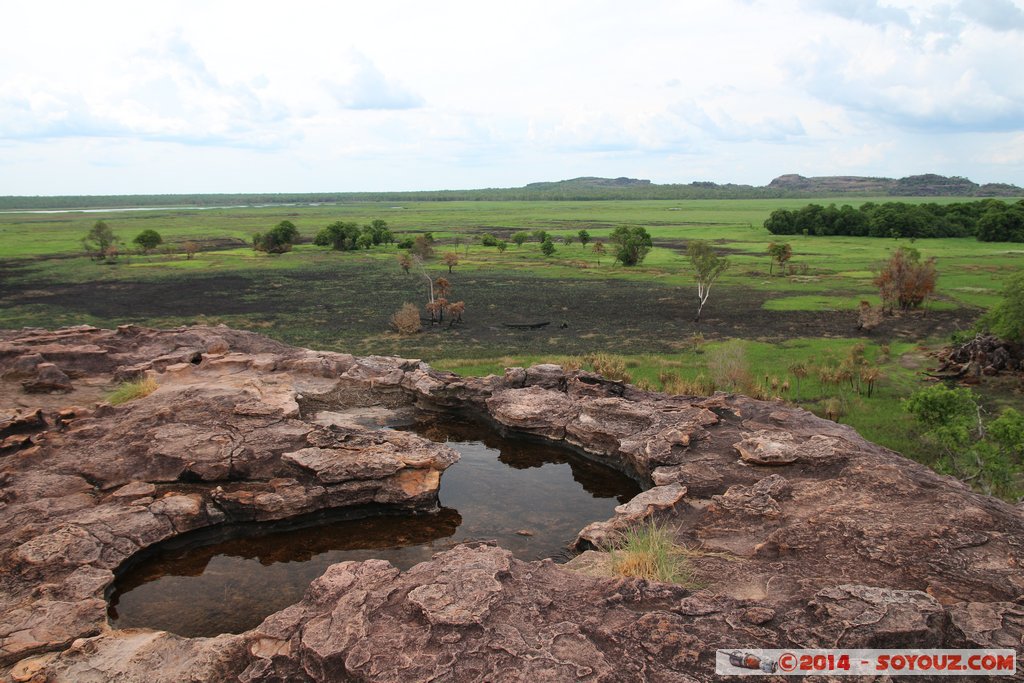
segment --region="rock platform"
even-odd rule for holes
[[[715,649],[766,647],[1009,647],[1024,651],[1024,512],[862,439],[856,432],[792,406],[721,394],[709,397],[667,396],[552,365],[508,369],[504,375],[470,379],[436,371],[418,360],[309,351],[222,326],[156,330],[127,326],[112,331],[88,327],[0,332],[0,376],[9,395],[0,394],[0,670],[11,681],[713,681]],[[281,520],[328,508],[367,514],[386,509],[432,511],[441,475],[458,457],[455,451],[410,433],[375,429],[362,418],[401,411],[454,411],[489,420],[498,428],[556,442],[634,475],[647,490],[581,531],[575,546],[584,553],[567,565],[520,561],[498,546],[460,545],[404,572],[383,561],[336,563],[311,585],[302,601],[270,616],[251,632],[191,639],[146,629],[110,629],[104,598],[118,568],[148,547],[193,530],[229,522]],[[651,518],[670,525],[687,553],[695,584],[687,587],[612,576],[605,569],[606,550],[620,530]],[[118,406],[77,401],[77,389],[141,378],[154,380],[156,391]],[[351,422],[317,420],[320,411],[353,416]],[[39,396],[39,410],[23,407]]]

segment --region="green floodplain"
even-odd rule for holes
[[[762,226],[773,209],[893,201],[883,198],[690,200],[349,202],[333,204],[228,208],[0,213],[0,328],[135,324],[160,327],[221,323],[258,332],[291,344],[360,354],[377,353],[423,358],[436,368],[467,374],[500,373],[506,366],[551,362],[596,369],[652,389],[684,394],[715,390],[738,391],[797,403],[816,413],[854,426],[865,437],[933,466],[940,460],[901,402],[929,382],[923,373],[937,364],[931,355],[1000,300],[1005,279],[1024,268],[1024,243],[977,242],[973,237],[903,240],[860,237],[774,236]],[[462,325],[427,325],[420,334],[401,336],[391,328],[391,317],[407,301],[423,308],[428,296],[426,279],[418,269],[402,270],[397,243],[343,252],[312,244],[313,235],[334,221],[368,222],[384,219],[398,240],[432,232],[435,256],[424,263],[428,275],[450,280],[449,300],[466,302]],[[859,302],[881,303],[873,278],[895,249],[910,246],[937,262],[937,288],[922,310],[887,318],[868,334],[857,329]],[[619,225],[644,226],[654,243],[643,263],[629,268],[614,262],[611,248],[602,256],[576,238],[580,229],[601,242]],[[700,322],[693,322],[698,296],[685,246],[692,239],[707,240],[731,265],[713,288]],[[994,377],[975,388],[982,406],[995,415],[1003,406],[1024,410],[1020,379]],[[252,234],[269,230],[284,219],[295,223],[302,240],[287,254],[264,254],[251,249]],[[91,259],[81,242],[97,220],[104,220],[121,240],[119,255],[110,262]],[[514,232],[547,230],[557,250],[547,257],[533,238],[518,247],[511,239]],[[785,273],[769,261],[768,244],[788,241],[793,254]],[[137,253],[131,240],[146,229],[158,231],[165,243],[148,253]],[[837,381],[835,370],[852,361],[868,374]],[[900,201],[946,203],[970,198],[900,198]],[[504,251],[480,242],[489,233],[508,245]],[[449,275],[443,256],[453,251],[459,260]],[[190,241],[199,249],[190,259],[182,249]],[[545,322],[535,330],[521,326]]]

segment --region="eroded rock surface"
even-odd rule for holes
[[[72,381],[65,409],[0,411],[0,661],[12,681],[293,681],[714,680],[714,649],[765,647],[1016,647],[1024,642],[1024,510],[983,496],[864,440],[851,430],[792,407],[734,396],[670,397],[552,365],[510,369],[502,377],[466,378],[436,372],[417,360],[307,351],[220,326],[158,331],[127,326],[111,331],[85,327],[0,333],[0,376],[34,378],[47,363]],[[383,561],[337,563],[311,585],[304,599],[244,634],[194,640],[144,629],[110,630],[103,597],[117,567],[141,549],[188,531],[229,521],[276,520],[331,507],[432,509],[441,474],[458,456],[412,434],[363,428],[355,417],[411,410],[466,410],[511,430],[564,443],[643,480],[649,489],[580,532],[579,548],[610,546],[620,528],[653,519],[670,525],[688,553],[695,586],[675,586],[607,576],[607,554],[588,552],[567,567],[517,560],[499,547],[463,545],[403,573]],[[143,377],[155,378],[158,390],[121,406],[76,406],[78,383]]]

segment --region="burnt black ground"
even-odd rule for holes
[[[9,264],[0,264],[5,276],[0,288],[0,305],[6,309],[4,327],[53,325],[53,321],[84,319],[102,326],[132,322],[157,326],[219,322],[254,329],[287,343],[362,353],[392,353],[427,357],[452,356],[465,357],[516,354],[572,354],[605,351],[620,353],[667,353],[679,350],[697,332],[709,339],[728,337],[773,341],[797,337],[857,337],[856,314],[848,311],[794,312],[767,311],[760,307],[767,295],[759,290],[723,287],[713,291],[701,323],[694,323],[695,288],[619,280],[542,278],[511,271],[461,271],[448,276],[455,289],[448,299],[466,301],[465,324],[450,328],[446,324],[404,339],[390,332],[389,317],[406,301],[422,304],[426,299],[424,279],[375,260],[352,260],[298,270],[235,271],[220,276],[182,271],[169,276],[84,282],[44,282]],[[919,340],[969,325],[977,311],[935,311],[888,321],[871,336],[883,342],[898,338]],[[509,329],[504,323],[551,322],[539,330]]]

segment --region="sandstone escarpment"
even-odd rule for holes
[[[525,680],[712,680],[716,648],[771,647],[1021,646],[1024,633],[1024,516],[1019,509],[985,497],[860,438],[854,431],[789,406],[722,394],[710,398],[666,396],[551,365],[509,369],[503,377],[465,378],[434,371],[420,361],[307,351],[218,326],[159,331],[127,327],[114,331],[80,328],[0,333],[0,375],[23,373],[48,362],[75,382],[152,376],[157,391],[126,404],[0,414],[0,465],[1,661],[16,680]],[[564,444],[635,475],[648,489],[579,533],[578,549],[600,549],[622,528],[653,516],[674,525],[678,541],[689,547],[700,590],[599,575],[592,550],[570,564],[592,569],[575,572],[552,563],[516,561],[507,551],[486,545],[460,546],[404,573],[382,561],[336,564],[310,586],[304,599],[243,634],[198,640],[144,630],[112,631],[106,623],[104,594],[119,566],[144,548],[187,531],[230,521],[276,520],[334,507],[365,515],[386,509],[432,510],[441,473],[458,457],[449,449],[411,434],[364,427],[366,415],[408,410],[456,410],[486,418],[499,427]],[[318,420],[321,410],[337,411],[346,419]]]

